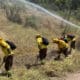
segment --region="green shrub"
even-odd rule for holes
[[[38,18],[37,17],[32,15],[32,16],[27,17],[25,21],[25,26],[24,24],[25,27],[29,26],[33,28],[38,29],[36,28],[40,26],[40,22]]]

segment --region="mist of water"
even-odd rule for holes
[[[59,16],[54,13],[56,12],[52,13],[46,9],[34,3],[30,2],[26,0],[14,0],[16,1],[12,0],[4,0],[4,2],[10,5],[16,4],[20,5],[24,5],[28,10],[28,8],[32,10],[34,9],[35,10],[39,10],[37,11],[43,12],[57,19],[58,20],[59,20],[64,23],[70,25],[71,27],[80,28],[80,26],[77,25],[72,23],[72,22],[66,20]],[[3,0],[0,0],[1,1]]]
[[[34,3],[28,1],[22,0],[18,0],[21,2],[25,4],[27,5],[25,6],[29,5],[33,7],[31,8],[34,8],[47,14],[61,21],[62,22],[66,23],[67,24],[76,28],[80,28],[80,26],[77,25],[72,23],[72,22],[66,20],[59,16],[54,13],[52,13],[46,9]]]

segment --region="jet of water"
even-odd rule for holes
[[[44,8],[34,3],[28,1],[22,0],[18,0],[21,1],[23,4],[24,2],[27,6],[27,4],[35,8],[36,9],[46,13],[51,16],[67,24],[76,28],[80,28],[80,26],[77,25],[72,23],[73,22],[68,21],[57,15],[53,13],[52,13]]]
[[[72,23],[72,22],[66,20],[59,16],[54,13],[52,13],[46,9],[34,3],[30,2],[26,0],[14,0],[16,1],[12,0],[6,0],[4,1],[10,5],[14,4],[18,4],[21,5],[23,3],[25,7],[31,9],[29,8],[33,9],[34,8],[36,10],[41,11],[57,19],[57,20],[61,20],[60,21],[65,23],[71,26],[76,28],[80,28],[80,26],[77,25]],[[1,1],[3,0],[0,0]]]

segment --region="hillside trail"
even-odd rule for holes
[[[64,80],[80,80],[80,72],[78,72],[76,73],[68,74]]]

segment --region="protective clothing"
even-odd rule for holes
[[[40,34],[36,34],[36,38],[41,37],[41,35]]]
[[[39,55],[37,57],[37,61],[39,59],[41,63],[42,64],[47,55],[47,46],[49,45],[45,45],[43,42],[43,37],[39,35],[37,37],[36,35],[36,40],[38,45],[39,51]]]
[[[37,39],[37,43],[40,50],[41,49],[47,48],[47,45],[44,45],[43,42],[42,37],[38,37]]]
[[[65,56],[66,58],[68,55],[68,50],[69,46],[68,43],[67,43],[64,41],[60,39],[53,39],[53,43],[59,44],[58,45],[58,55],[55,59],[55,60],[59,60],[60,59],[60,55],[62,52]]]
[[[9,78],[10,74],[9,76],[9,71],[12,67],[13,63],[13,55],[11,54],[14,54],[11,49],[10,46],[4,39],[0,38],[0,46],[4,54],[3,63],[5,63],[4,67],[7,75],[8,75]]]
[[[58,45],[59,50],[60,49],[65,48],[69,48],[69,45],[65,42],[63,40],[57,39],[53,39],[53,43],[57,43]]]
[[[1,48],[5,55],[5,56],[13,54],[13,53],[10,48],[10,46],[4,41],[6,40],[0,39],[0,44]]]

